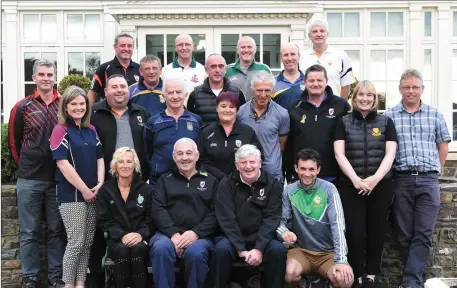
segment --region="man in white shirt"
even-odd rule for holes
[[[333,93],[346,99],[348,99],[350,90],[350,86],[354,81],[350,60],[347,54],[343,51],[328,45],[326,41],[328,36],[328,26],[327,22],[319,19],[315,19],[310,23],[308,31],[308,37],[313,43],[312,47],[305,50],[300,59],[299,64],[299,69],[304,73],[306,69],[315,64],[319,64],[325,67],[328,77],[328,84],[332,89]]]
[[[176,37],[175,42],[175,47],[178,57],[165,67],[162,72],[162,79],[165,80],[170,77],[173,78],[182,78],[185,84],[184,91],[189,95],[193,91],[194,87],[198,86],[202,84],[206,76],[206,74],[204,66],[196,61],[192,54],[194,48],[194,44],[192,39],[190,35],[186,34],[181,34]]]

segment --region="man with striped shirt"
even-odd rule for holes
[[[401,75],[399,90],[402,96],[402,101],[385,113],[395,124],[398,137],[398,148],[396,156],[396,173],[393,208],[396,220],[397,236],[399,242],[403,249],[403,258],[404,270],[401,288],[418,288],[424,285],[424,269],[428,260],[432,237],[440,206],[440,189],[438,179],[439,174],[442,170],[448,153],[448,144],[451,140],[447,126],[443,116],[438,110],[422,102],[421,97],[424,87],[421,75],[417,70],[408,69]]]
[[[302,149],[297,154],[295,160],[295,167],[299,180],[287,186],[283,194],[282,219],[277,231],[281,240],[289,243],[293,248],[288,251],[286,270],[286,283],[298,283],[298,287],[309,287],[306,278],[301,278],[302,275],[308,275],[315,271],[322,277],[327,278],[333,287],[351,287],[354,278],[352,270],[347,261],[347,248],[345,236],[345,227],[344,216],[341,201],[336,187],[330,182],[317,178],[320,170],[321,160],[319,153],[311,149]]]

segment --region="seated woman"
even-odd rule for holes
[[[206,169],[220,180],[225,176],[236,170],[235,165],[235,153],[243,144],[252,144],[262,151],[262,147],[253,129],[249,126],[241,123],[237,120],[238,94],[231,92],[221,92],[217,98],[216,103],[216,107],[218,122],[205,126],[199,135],[197,142],[198,149],[200,154],[200,158],[199,163],[204,165]]]
[[[97,203],[99,218],[99,224],[102,230],[108,233],[107,243],[109,256],[115,263],[115,287],[146,287],[147,277],[148,242],[151,234],[150,218],[152,187],[140,179],[140,173],[141,169],[140,162],[134,149],[127,147],[121,147],[114,152],[110,167],[110,172],[114,177],[104,183],[100,190]]]

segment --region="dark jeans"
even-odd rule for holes
[[[47,246],[48,280],[52,283],[62,278],[62,261],[66,245],[66,235],[65,230],[58,207],[56,196],[55,182],[23,179],[17,179],[17,186],[18,214],[20,228],[20,250],[22,271],[23,277],[36,280],[40,269],[40,259],[39,246],[41,221],[45,220],[47,231]]]
[[[150,241],[150,256],[152,264],[152,271],[155,287],[160,288],[164,288],[175,287],[175,271],[176,255],[174,245],[169,237],[159,232],[156,232]],[[200,288],[204,285],[208,271],[208,263],[211,251],[214,247],[213,241],[208,239],[199,239],[186,248],[182,257],[184,270],[184,276],[186,284],[188,288]]]
[[[237,252],[235,248],[227,238],[223,237],[217,237],[215,247],[211,257],[209,278],[208,280],[210,284],[208,287],[217,288],[222,288],[226,286],[230,277],[231,266],[233,261],[238,258]],[[261,287],[272,288],[284,287],[287,253],[287,251],[284,245],[280,242],[273,239],[267,245],[263,252],[262,264],[264,268],[263,274],[264,274],[265,285]]]
[[[390,205],[392,202],[394,184],[392,180],[388,181],[380,181],[369,196],[363,196],[358,194],[358,190],[346,181],[340,181],[339,187],[339,191],[344,211],[346,227],[346,236],[348,248],[348,259],[349,263],[353,269],[355,278],[361,277],[365,274],[372,275],[379,275],[381,271],[381,262],[384,240],[384,234],[388,224],[387,219]]]
[[[86,287],[91,288],[105,288],[105,270],[102,266],[102,260],[106,252],[106,243],[104,237],[104,233],[100,227],[97,227],[94,236],[94,238],[90,253],[89,264],[88,269],[89,267],[90,273],[87,278],[86,283]]]
[[[115,263],[114,271],[115,287],[118,288],[132,287],[137,288],[145,288],[146,286],[148,273],[147,272],[147,264],[149,248],[147,244],[141,242],[131,247],[126,246],[121,241],[110,246],[108,250],[110,256]]]
[[[396,221],[397,235],[399,243],[403,249],[403,261],[404,267],[402,285],[410,285],[415,288],[421,287],[424,283],[424,269],[428,260],[432,236],[440,207],[440,190],[438,180],[438,173],[433,172],[415,176],[403,174],[397,174],[395,182],[394,210]]]

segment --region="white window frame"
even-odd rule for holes
[[[326,21],[328,22],[328,13],[341,13],[342,15],[342,37],[328,37],[328,41],[332,40],[333,41],[338,41],[338,43],[345,42],[347,42],[347,44],[353,43],[355,41],[362,41],[364,33],[365,33],[366,25],[361,25],[364,21],[365,14],[363,10],[343,10],[345,11],[337,10],[329,10],[324,13]],[[359,37],[345,37],[344,34],[344,30],[345,26],[344,21],[345,17],[344,14],[347,13],[358,13],[359,15]],[[308,34],[307,30],[305,33]]]
[[[62,27],[63,31],[63,41],[66,45],[70,44],[81,43],[86,45],[89,44],[94,44],[103,45],[104,43],[104,16],[103,12],[99,12],[77,11],[69,11],[63,13],[63,23]],[[74,40],[68,40],[67,35],[68,15],[82,15],[83,23],[82,22],[83,28],[84,30],[85,28],[85,23],[86,19],[85,15],[98,15],[100,18],[100,39],[98,40],[88,40],[84,39]]]
[[[454,17],[457,17],[457,9],[456,9],[457,7],[453,7],[453,9],[451,9],[451,30],[450,28],[451,32],[451,39],[453,40],[457,40],[457,34],[455,36],[454,33],[454,24],[453,26],[454,21]],[[455,32],[457,33],[457,31]]]
[[[38,44],[50,44],[59,45],[61,42],[61,38],[62,32],[61,34],[62,24],[61,13],[57,11],[33,11],[28,12],[20,12],[20,19],[19,23],[20,31],[19,35],[21,44],[31,44],[29,43]],[[42,15],[56,15],[56,40],[50,40],[42,41],[40,36],[37,40],[29,40],[25,39],[24,34],[24,15],[39,15],[39,24],[40,22],[39,31],[39,35],[41,36],[42,27],[41,24],[41,19]]]
[[[429,87],[431,96],[429,105],[434,106],[432,107],[437,107],[437,97],[434,95],[437,95],[436,90],[437,89],[436,84],[438,73],[436,62],[437,61],[436,54],[437,49],[435,48],[435,44],[421,44],[422,54],[423,56],[425,52],[425,50],[430,49],[431,51],[431,66],[432,72],[431,70],[432,75],[430,80],[426,79],[423,79],[425,83],[425,81],[430,81],[431,83],[431,87]],[[425,66],[425,59],[424,57],[424,63],[423,63]],[[425,71],[421,71],[423,75],[423,73]],[[424,88],[427,89],[427,86]]]
[[[390,43],[395,44],[402,43],[406,43],[408,38],[408,27],[407,22],[408,24],[409,15],[408,11],[404,9],[370,9],[366,11],[366,17],[367,21],[366,30],[366,37],[368,44],[379,43]],[[399,37],[392,37],[388,36],[388,12],[403,12],[403,36]],[[375,37],[371,36],[371,12],[381,12],[385,13],[386,17],[386,36],[382,37]]]
[[[360,71],[357,71],[357,74],[352,73],[359,81],[365,79],[366,77],[366,72],[364,64],[365,59],[364,50],[364,46],[363,44],[345,45],[339,45],[336,43],[330,43],[328,40],[330,46],[336,48],[343,51],[350,50],[355,51],[359,51],[360,63],[359,67]],[[351,62],[351,67],[352,65],[352,60]]]
[[[64,56],[65,61],[64,62],[65,73],[64,74],[65,76],[69,75],[68,70],[69,59],[68,58],[68,53],[84,53],[83,60],[83,76],[88,77],[84,74],[86,74],[85,59],[85,53],[92,53],[90,52],[100,53],[100,66],[103,62],[102,63],[103,51],[103,47],[95,47],[97,46],[91,47],[73,47],[69,46],[71,47],[65,47]]]
[[[20,54],[20,82],[19,80],[20,87],[19,91],[21,95],[25,96],[25,84],[30,84],[34,83],[30,81],[25,81],[24,60],[24,53],[57,53],[57,76],[56,83],[57,85],[64,76],[64,71],[62,68],[60,63],[64,63],[63,58],[60,47],[22,47]]]
[[[445,119],[449,126],[448,128],[449,128],[451,138],[453,138],[453,122],[454,112],[457,112],[457,109],[453,109],[451,106],[451,114],[450,119]],[[449,145],[449,150],[456,151],[457,151],[457,139],[452,139],[452,141]],[[453,44],[449,45],[450,47],[450,54],[452,58],[453,50],[457,50],[457,43],[454,42]],[[453,81],[457,81],[457,79],[454,80],[452,77],[452,70],[451,72],[451,91],[452,89],[452,83]],[[454,101],[452,98],[451,103],[452,106],[453,106]],[[452,95],[453,94],[457,93],[457,91],[452,91]],[[457,67],[452,67],[453,69],[457,69]]]

